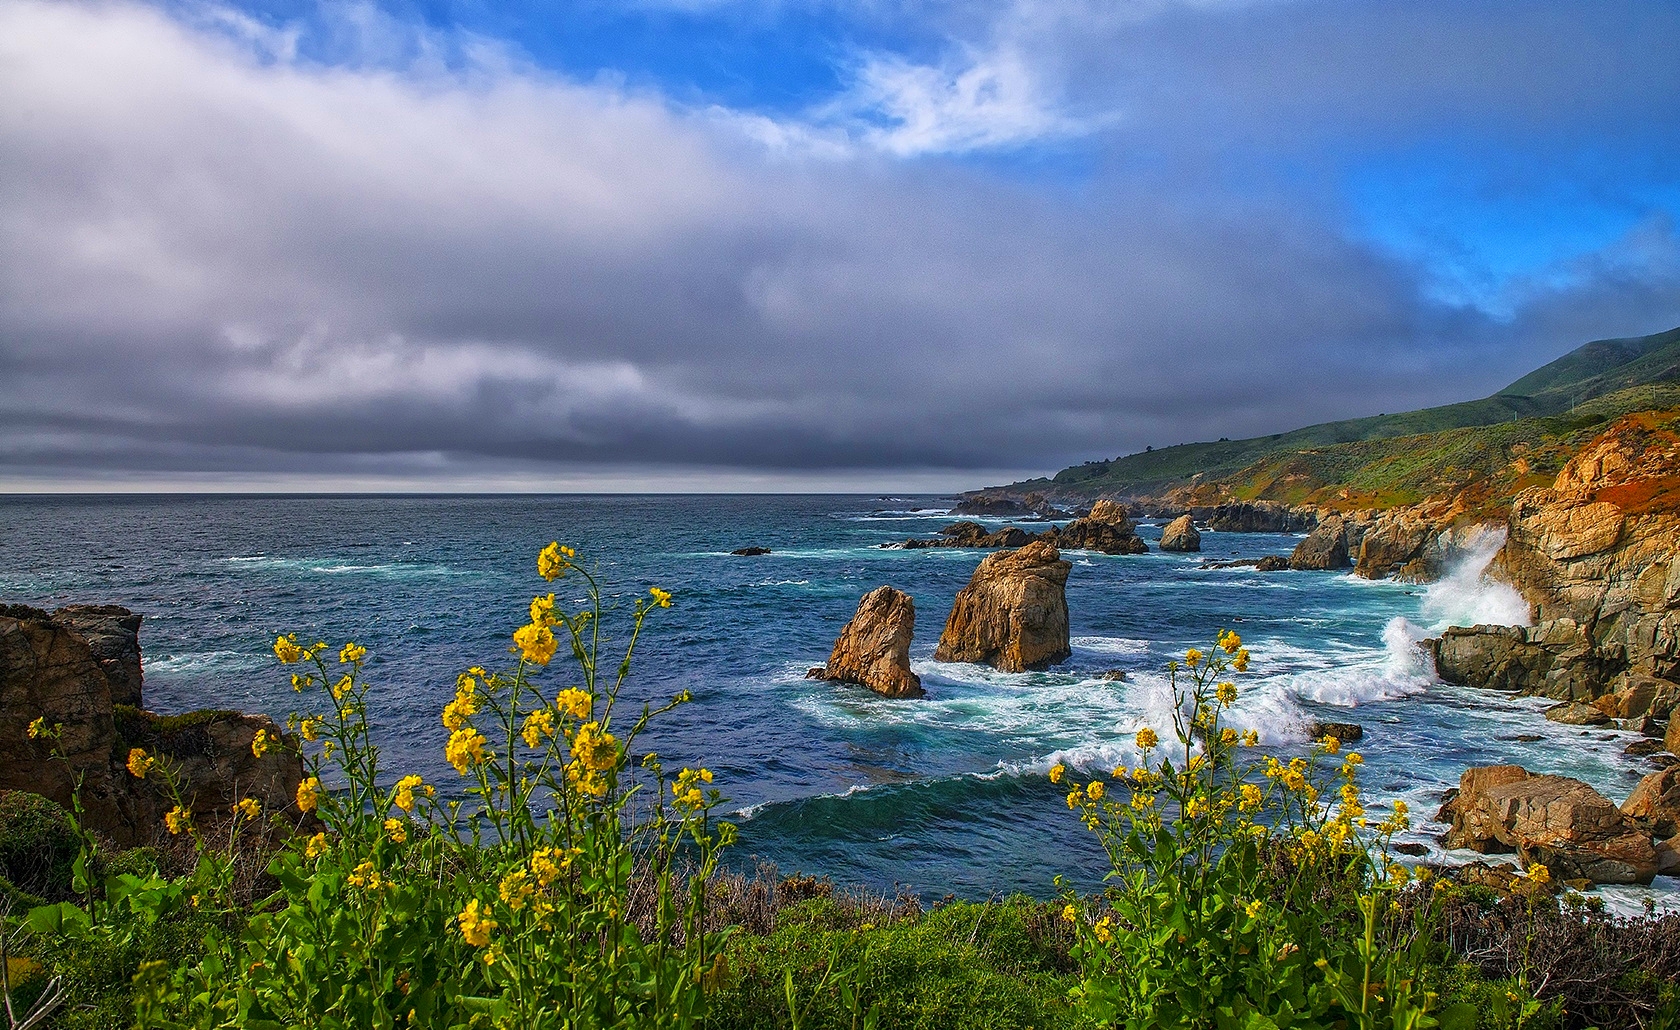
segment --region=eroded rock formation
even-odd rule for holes
[[[1159,548],[1164,551],[1181,552],[1199,552],[1201,539],[1191,515],[1187,513],[1176,518],[1163,527]]]
[[[1274,533],[1305,532],[1311,530],[1317,523],[1317,509],[1311,506],[1292,506],[1283,502],[1262,500],[1224,503],[1213,507],[1206,517],[1206,523],[1211,530],[1222,532],[1270,532]]]
[[[213,711],[164,718],[141,710],[140,617],[115,606],[77,606],[50,613],[21,605],[0,606],[0,755],[0,788],[37,792],[66,807],[80,775],[84,824],[122,844],[144,843],[153,837],[166,804],[149,781],[136,780],[124,769],[130,747],[143,747],[174,760],[184,775],[189,803],[207,820],[225,815],[234,800],[256,796],[270,812],[291,807],[303,767],[297,755],[276,747],[259,759],[250,749],[258,729],[280,736],[280,729],[268,717]],[[56,745],[64,760],[53,758],[54,741],[29,737],[28,726],[37,718],[62,727]]]
[[[1451,828],[1443,842],[1449,847],[1472,849],[1483,853],[1515,851],[1524,865],[1539,861],[1560,879],[1586,878],[1596,883],[1649,883],[1657,873],[1657,856],[1651,833],[1617,808],[1611,801],[1581,781],[1565,777],[1533,775],[1518,765],[1467,768],[1463,774],[1458,794],[1444,806],[1438,818],[1450,820]]]
[[[909,650],[913,636],[915,617],[914,603],[909,595],[890,586],[881,586],[863,596],[854,615],[837,638],[826,667],[811,670],[812,677],[860,684],[888,697],[922,697],[924,693],[919,677],[910,669]]]
[[[1061,559],[1056,545],[1046,540],[1037,540],[1020,549],[1000,552],[984,559],[958,596],[945,626],[935,656],[938,661],[987,663],[1007,672],[1044,668],[1071,656],[1065,586],[1072,564]]]
[[[1125,507],[1111,500],[1104,499],[1096,501],[1087,515],[1068,524],[1059,531],[1052,530],[1046,536],[1053,536],[1053,541],[1058,547],[1092,550],[1107,554],[1134,554],[1147,552],[1148,546],[1137,534]]]

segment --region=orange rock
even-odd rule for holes
[[[934,657],[939,661],[985,663],[1010,672],[1044,668],[1071,656],[1065,586],[1072,564],[1061,559],[1056,545],[1040,540],[1019,549],[992,554],[982,561],[968,584],[957,596]]]
[[[913,637],[915,610],[911,596],[889,586],[882,586],[864,595],[853,618],[848,622],[837,639],[820,678],[860,684],[888,697],[922,697],[925,693],[919,678],[909,667],[909,648]]]

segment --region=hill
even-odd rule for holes
[[[1149,497],[1207,488],[1239,499],[1324,500],[1314,495],[1350,487],[1384,503],[1401,503],[1454,469],[1502,467],[1523,456],[1511,454],[1512,448],[1535,448],[1624,413],[1680,403],[1680,328],[1644,337],[1593,341],[1559,358],[1487,398],[1407,412],[1318,424],[1271,436],[1232,441],[1185,444],[1067,468],[1053,476],[1001,487],[1009,495],[1037,491],[1062,500],[1089,500],[1099,495]]]

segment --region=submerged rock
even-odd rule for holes
[[[984,559],[956,599],[934,656],[938,661],[983,663],[1011,672],[1045,668],[1071,656],[1065,586],[1071,567],[1051,542],[1039,540],[1017,550],[1000,552]]]
[[[1183,552],[1200,552],[1200,534],[1196,529],[1191,515],[1187,513],[1176,518],[1164,527],[1159,545],[1162,551]]]
[[[1313,722],[1309,729],[1310,736],[1315,740],[1321,740],[1328,736],[1334,738],[1342,745],[1354,743],[1362,739],[1364,735],[1363,727],[1357,724],[1338,722]]]
[[[913,600],[909,595],[890,586],[881,586],[863,596],[854,615],[837,638],[826,666],[810,670],[811,677],[859,684],[888,697],[922,697],[925,693],[918,676],[910,670],[909,649],[913,636],[915,613]]]
[[[1469,849],[1485,853],[1515,851],[1524,865],[1539,861],[1560,879],[1586,878],[1595,883],[1649,883],[1656,873],[1657,859],[1650,833],[1622,813],[1611,801],[1581,781],[1566,777],[1533,775],[1518,765],[1466,768],[1457,795],[1447,802],[1438,817],[1452,821],[1444,842],[1448,847]]]
[[[730,552],[732,556],[745,556],[749,557],[766,555],[772,553],[770,548],[759,546],[751,546],[737,549]]]

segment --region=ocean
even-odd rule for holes
[[[575,547],[622,612],[652,585],[674,592],[674,606],[650,617],[624,697],[656,703],[688,688],[696,701],[665,718],[636,750],[657,750],[671,767],[704,764],[714,770],[742,832],[730,861],[747,868],[759,861],[874,889],[979,899],[1018,891],[1048,897],[1057,873],[1087,887],[1100,883],[1104,857],[1044,774],[1057,761],[1094,775],[1139,759],[1131,741],[1140,725],[1168,729],[1172,702],[1162,666],[1192,645],[1207,648],[1221,627],[1240,631],[1254,658],[1230,720],[1280,756],[1303,748],[1312,720],[1361,723],[1365,789],[1379,817],[1396,797],[1411,805],[1414,840],[1442,858],[1430,818],[1465,766],[1506,762],[1583,779],[1619,803],[1649,766],[1623,753],[1632,733],[1556,725],[1541,718],[1547,702],[1440,684],[1414,642],[1447,626],[1523,620],[1521,598],[1479,575],[1500,542],[1490,535],[1440,582],[1423,587],[1328,573],[1203,569],[1202,562],[1289,553],[1297,536],[1203,532],[1201,555],[1063,553],[1074,564],[1068,585],[1073,658],[1049,671],[1015,674],[931,659],[952,601],[985,553],[962,549],[884,550],[880,543],[933,534],[949,521],[950,498],[851,496],[0,496],[0,600],[49,607],[78,602],[121,603],[141,613],[146,706],[164,714],[209,707],[266,712],[282,721],[299,703],[270,648],[277,632],[368,646],[372,717],[391,777],[417,771],[446,791],[461,782],[444,761],[440,714],[461,668],[509,662],[508,646],[533,594],[553,589],[535,575],[535,552],[552,539]],[[912,660],[929,696],[893,701],[853,686],[804,679],[807,668],[822,663],[862,594],[885,583],[911,593],[918,609]],[[1652,888],[1603,888],[1616,910],[1680,906],[1673,879]],[[558,581],[560,599],[577,602],[576,581]],[[772,549],[757,558],[728,553],[750,545]],[[1139,534],[1158,540],[1160,524],[1144,521]],[[566,685],[557,661],[551,684]]]

